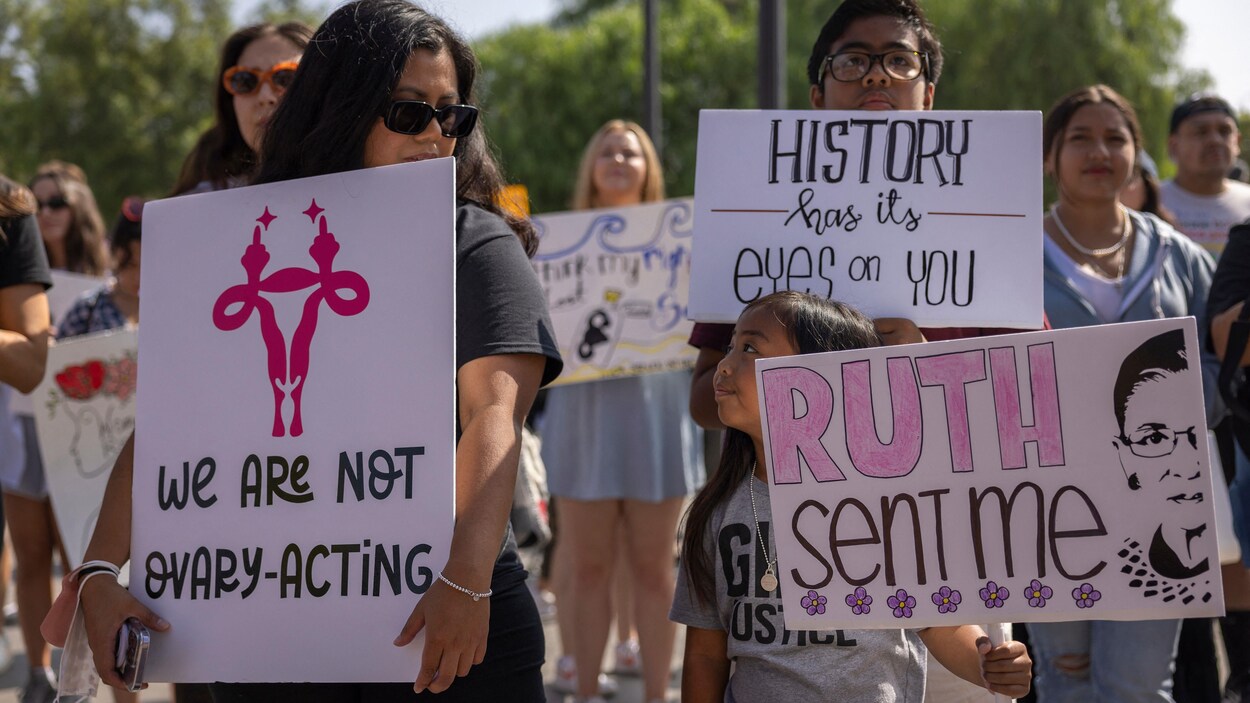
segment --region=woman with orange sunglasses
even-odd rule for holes
[[[312,29],[300,22],[289,22],[278,25],[258,24],[242,28],[230,36],[223,45],[214,101],[215,123],[199,139],[185,161],[171,194],[175,195],[216,190],[244,184],[254,167],[265,127],[294,75],[299,60],[312,34]]]

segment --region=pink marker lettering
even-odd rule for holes
[[[863,475],[880,478],[906,477],[915,467],[922,451],[923,425],[918,387],[910,357],[888,358],[886,366],[890,389],[890,407],[892,418],[892,437],[889,443],[882,443],[876,427],[869,360],[842,364],[843,397],[848,453],[855,468]]]
[[[973,467],[966,388],[965,384],[986,380],[985,355],[981,349],[964,352],[914,359],[921,386],[939,386],[943,387],[953,472],[972,472]]]
[[[995,404],[1001,460],[1003,469],[1018,469],[1027,467],[1025,444],[1036,441],[1040,466],[1059,466],[1065,463],[1053,344],[1048,343],[1028,346],[1030,392],[1032,397],[1033,425],[1024,425],[1016,365],[1016,355],[1013,346],[990,349],[990,364]]]
[[[815,480],[822,482],[846,480],[844,475],[821,443],[821,438],[828,428],[833,416],[834,398],[832,389],[821,375],[807,368],[790,367],[770,369],[761,374],[773,465],[774,480],[778,485],[802,483],[800,459],[805,460]],[[806,406],[806,412],[799,417],[794,397],[796,392],[801,395]]]

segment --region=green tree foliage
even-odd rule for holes
[[[1138,109],[1148,148],[1166,171],[1167,120],[1176,97],[1211,84],[1205,73],[1182,71],[1178,58],[1184,27],[1171,11],[1171,0],[928,0],[925,5],[945,47],[946,66],[935,96],[937,109],[1020,109],[1044,111],[1069,90],[1093,83],[1108,83],[1129,98]],[[512,181],[529,185],[536,213],[566,207],[578,158],[587,138],[604,120],[614,117],[637,119],[641,109],[642,5],[638,0],[563,0],[555,28],[517,27],[478,42],[479,55],[487,71],[484,95],[488,121]],[[661,3],[661,63],[666,175],[671,195],[692,193],[697,112],[701,108],[748,108],[756,106],[756,53],[758,0],[666,0]],[[787,105],[798,110],[810,105],[806,65],[816,35],[836,5],[836,0],[786,0],[787,50]]]
[[[617,3],[590,14],[584,22],[557,27],[528,26],[514,28],[480,42],[475,46],[484,69],[481,85],[484,107],[484,123],[497,145],[510,181],[527,184],[535,213],[567,209],[577,165],[588,138],[608,119],[623,118],[641,122],[643,20],[639,3]],[[705,107],[744,108],[754,105],[755,18],[734,17],[719,0],[666,0],[662,5],[660,26],[664,161],[668,191],[676,195],[692,193],[698,110]]]
[[[5,28],[0,45],[0,104],[4,104],[4,118],[0,133],[0,170],[25,181],[40,162],[54,157],[77,163],[86,170],[106,220],[110,221],[125,194],[138,193],[160,196],[167,192],[182,161],[198,134],[211,120],[212,91],[219,45],[230,31],[229,0],[0,0],[0,27]]]
[[[318,0],[262,0],[247,19],[248,22],[266,22],[277,24],[292,21],[301,21],[315,29],[329,15],[331,3]]]

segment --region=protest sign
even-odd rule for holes
[[[108,478],[117,456],[134,427],[137,362],[137,339],[135,330],[121,330],[63,341],[49,348],[45,379],[32,393],[39,444],[49,493],[63,544],[72,565],[81,564],[98,516]]]
[[[53,270],[51,274],[53,285],[46,293],[51,318],[55,324],[59,324],[76,299],[83,294],[102,285],[106,281],[101,278],[57,270]],[[10,409],[15,415],[34,415],[36,411],[31,395],[13,392],[10,399]]]
[[[852,304],[873,317],[907,317],[923,327],[973,326],[1036,329],[1042,328],[1042,155],[1039,112],[703,111],[700,115],[696,177],[696,220],[690,308],[692,320],[733,323],[746,304],[775,290],[799,290]]]
[[[158,201],[145,207],[141,355],[134,476],[131,592],[173,624],[169,633],[154,633],[148,670],[153,681],[411,681],[417,673],[423,638],[401,650],[391,642],[446,560],[453,523],[454,459],[454,161],[441,159]]]
[[[545,215],[534,220],[542,241],[532,264],[544,289],[560,350],[566,364],[564,372],[554,385],[693,367],[696,350],[687,344],[692,324],[686,320],[686,296],[689,288],[690,234],[693,205],[689,198],[628,207]]]
[[[1130,620],[1220,615],[1223,604],[1211,495],[1198,342],[1193,317],[765,360],[757,365],[783,608],[787,629],[806,630],[918,627],[1000,621]]]

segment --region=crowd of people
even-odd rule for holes
[[[602,663],[616,621],[615,675],[641,675],[647,703],[667,699],[677,625],[685,626],[682,701],[767,701],[797,695],[819,700],[955,702],[1031,695],[1040,701],[1238,701],[1250,695],[1250,463],[1239,440],[1250,426],[1250,411],[1217,386],[1217,368],[1250,364],[1242,302],[1250,290],[1250,252],[1231,231],[1250,218],[1250,186],[1230,178],[1239,157],[1237,116],[1229,103],[1209,93],[1185,98],[1172,112],[1167,149],[1176,177],[1161,182],[1131,102],[1107,85],[1076,87],[1047,111],[1043,127],[1044,169],[1058,193],[1043,221],[1044,319],[1047,330],[1194,315],[1203,338],[1208,424],[1218,440],[1244,562],[1223,566],[1227,615],[1219,620],[1230,677],[1218,682],[1212,621],[1066,622],[1011,627],[1005,624],[863,631],[851,646],[807,647],[799,639],[729,637],[733,611],[755,595],[731,594],[716,537],[727,524],[744,531],[773,574],[779,573],[753,364],[758,358],[997,335],[1021,330],[923,327],[902,318],[869,319],[852,307],[807,294],[779,292],[751,302],[735,324],[696,324],[689,341],[699,351],[694,369],[569,385],[538,394],[563,369],[544,296],[529,263],[539,244],[530,221],[502,204],[503,177],[476,106],[477,60],[469,44],[438,17],[405,0],[355,0],[339,8],[315,31],[299,23],[245,26],[224,41],[217,77],[213,125],[200,137],[169,192],[146,197],[170,197],[442,157],[456,158],[456,523],[447,564],[399,629],[396,647],[426,637],[410,683],[230,683],[177,686],[178,701],[546,701],[547,686],[582,703],[610,698],[618,684]],[[21,698],[28,703],[53,701],[57,684],[40,624],[52,606],[54,562],[78,573],[60,545],[32,418],[9,410],[13,395],[30,392],[43,378],[47,348],[54,340],[138,325],[143,197],[128,197],[108,230],[81,167],[49,160],[23,185],[0,176],[0,487],[15,560],[15,602],[30,672]],[[812,110],[932,110],[938,97],[944,49],[917,0],[844,0],[817,34],[806,69]],[[589,136],[579,169],[570,175],[571,209],[621,208],[664,199],[664,176],[655,147],[640,125],[615,118]],[[554,535],[543,566],[545,592],[534,598],[508,522],[527,421],[541,437]],[[114,667],[116,632],[132,616],[159,633],[171,626],[110,577],[83,581],[80,604],[98,675],[119,700],[132,700]],[[130,557],[133,436],[114,466],[84,563],[121,565]],[[101,279],[54,320],[46,296],[55,269]],[[543,681],[545,646],[539,606],[554,607],[561,637],[554,681]],[[716,457],[705,472],[705,429]],[[10,568],[0,560],[0,590]]]

